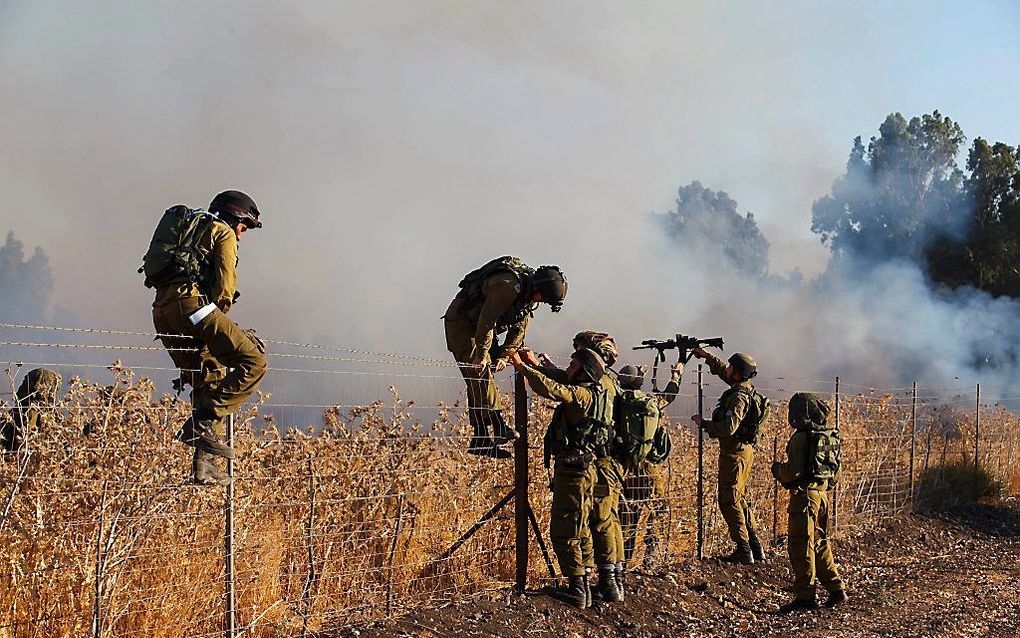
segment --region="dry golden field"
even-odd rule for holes
[[[310,431],[278,431],[274,417],[260,416],[272,399],[265,394],[238,420],[234,509],[237,623],[250,637],[302,636],[434,605],[481,590],[509,587],[514,575],[512,506],[505,509],[448,559],[438,560],[453,542],[513,487],[513,461],[480,460],[463,453],[469,428],[458,396],[436,406],[428,420],[393,388],[389,397],[362,407],[326,409]],[[71,378],[43,428],[31,434],[27,450],[0,464],[0,633],[1,637],[110,636],[156,637],[222,635],[224,600],[224,490],[186,485],[190,450],[170,439],[189,411],[187,402],[154,394],[154,383],[115,364],[106,379]],[[939,469],[960,461],[974,463],[974,399],[919,394],[913,466],[911,462],[911,390],[888,393],[857,388],[841,393],[840,423],[844,441],[844,470],[838,493],[837,536],[913,507],[940,490]],[[697,440],[685,423],[697,404],[689,384],[670,411],[675,449],[663,472],[668,482],[665,534],[667,560],[689,561],[695,553]],[[788,434],[784,406],[777,401],[767,435],[760,441],[751,491],[763,539],[785,533],[785,492],[776,490],[768,472],[775,442],[781,455]],[[981,463],[1015,489],[1018,417],[1005,409],[987,408],[981,414]],[[545,534],[549,499],[539,443],[551,410],[543,401],[531,402],[530,498]],[[714,498],[715,443],[705,439],[706,554],[727,549]],[[532,541],[530,572],[533,587],[548,576],[540,550]],[[711,409],[720,387],[706,389],[706,411]],[[512,396],[506,396],[507,417],[512,417]],[[793,393],[774,387],[776,397]]]

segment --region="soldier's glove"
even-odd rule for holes
[[[267,349],[266,342],[257,335],[255,329],[250,328],[242,330],[244,333],[260,353],[265,354]]]

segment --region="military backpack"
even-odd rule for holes
[[[748,411],[739,425],[734,436],[739,442],[749,445],[755,445],[758,440],[771,413],[771,402],[751,386],[751,390],[741,387],[740,392],[748,395],[749,399]]]
[[[200,282],[208,264],[208,256],[199,248],[198,243],[206,227],[218,220],[213,214],[202,210],[194,210],[182,205],[178,205],[167,209],[161,218],[155,230],[148,249],[143,258],[143,266],[137,271],[145,275],[145,287],[152,288],[175,282],[186,283]]]
[[[609,400],[608,391],[598,384],[584,384],[594,394],[594,405],[589,416],[576,423],[568,423],[564,413],[564,404],[557,406],[544,439],[544,449],[545,463],[548,468],[551,457],[577,454],[598,457],[604,456],[609,450],[613,435],[613,402]]]
[[[485,280],[490,276],[501,271],[510,272],[517,276],[523,287],[535,272],[521,260],[512,256],[503,256],[489,262],[464,276],[458,285],[460,289],[457,297],[466,300],[465,307],[482,302],[482,287]],[[529,299],[519,297],[519,301],[501,318],[497,327],[501,330],[520,322],[528,315],[533,312],[534,306]]]
[[[660,416],[659,401],[656,397],[637,390],[621,390],[617,396],[614,411],[616,431],[613,443],[613,456],[622,463],[626,470],[636,473],[652,451],[657,432],[660,428]]]
[[[807,474],[813,481],[830,480],[838,475],[841,465],[841,438],[838,430],[829,430],[812,430],[807,433],[809,442],[806,469]]]

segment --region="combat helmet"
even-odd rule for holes
[[[565,276],[558,266],[550,265],[544,265],[535,270],[531,280],[532,288],[541,293],[543,302],[550,305],[552,312],[559,312],[567,293],[568,284]]]
[[[260,213],[256,204],[252,198],[243,192],[235,190],[227,190],[216,195],[210,203],[208,210],[228,223],[242,223],[249,229],[261,228]]]
[[[798,392],[791,397],[788,408],[788,421],[791,426],[798,429],[810,428],[814,426],[825,426],[830,412],[830,406],[822,395],[814,393]]]
[[[749,380],[756,376],[757,372],[757,365],[754,359],[748,354],[738,352],[734,354],[729,358],[728,363],[734,367],[744,380]]]
[[[586,348],[595,351],[603,360],[607,366],[612,366],[617,360],[619,355],[619,351],[614,337],[604,332],[589,330],[578,333],[574,336],[572,345],[575,350]]]
[[[627,390],[640,390],[643,385],[647,368],[646,366],[642,366],[626,365],[621,368],[617,376],[620,386]]]

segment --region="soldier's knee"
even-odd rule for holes
[[[725,487],[721,486],[718,492],[718,501],[721,506],[735,506],[740,497],[736,489],[729,487]]]

